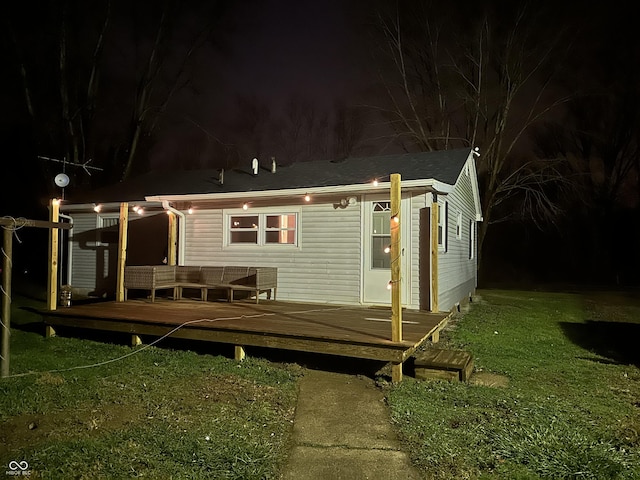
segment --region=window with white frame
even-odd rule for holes
[[[462,222],[462,213],[458,211],[457,215],[456,226],[456,237],[459,241],[462,237],[462,227],[463,229]]]
[[[297,245],[297,221],[298,217],[297,213],[289,212],[284,213],[253,213],[249,214],[241,213],[236,214],[232,213],[226,216],[226,236],[228,245]]]
[[[441,249],[447,250],[447,234],[448,218],[447,220],[448,212],[448,202],[444,201],[442,204],[438,203],[438,247]]]

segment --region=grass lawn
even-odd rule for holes
[[[166,479],[173,478],[259,479],[276,478],[287,453],[287,444],[292,425],[296,398],[296,369],[251,358],[240,364],[227,357],[150,347],[118,361],[110,361],[135,351],[127,346],[74,338],[43,338],[40,317],[17,307],[30,301],[14,297],[11,345],[11,373],[44,372],[0,380],[0,475],[9,470],[10,462],[28,462],[32,478],[116,479],[138,477]],[[101,362],[109,362],[97,367],[46,373]]]
[[[470,351],[475,357],[476,370],[508,376],[508,387],[498,388],[470,384],[408,380],[390,389],[388,397],[393,419],[414,462],[427,478],[442,479],[640,479],[640,298],[600,293],[572,294],[483,290],[470,312],[459,317],[442,337],[443,345]]]

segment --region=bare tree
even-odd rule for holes
[[[153,142],[153,135],[162,125],[173,99],[190,84],[195,54],[207,43],[211,43],[226,11],[227,1],[208,2],[195,0],[188,3],[189,10],[180,8],[181,2],[166,0],[158,8],[150,10],[138,4],[114,0],[88,4],[71,0],[51,4],[48,17],[32,19],[27,8],[10,9],[4,25],[14,51],[14,68],[20,78],[26,113],[30,118],[38,153],[81,164],[93,158],[93,165],[105,167],[104,181],[124,179],[142,166],[140,160],[145,157]]]
[[[554,80],[566,48],[560,48],[561,33],[549,36],[547,31],[541,31],[535,16],[523,8],[515,12],[513,17],[501,18],[485,13],[476,23],[460,24],[442,19],[434,21],[432,12],[414,10],[403,13],[398,9],[392,17],[380,16],[378,22],[386,39],[385,48],[391,62],[393,74],[382,73],[383,84],[389,101],[389,106],[378,107],[395,133],[394,140],[408,150],[436,150],[467,146],[480,146],[480,155],[476,160],[481,185],[483,221],[479,229],[478,247],[480,252],[490,224],[506,220],[516,209],[501,207],[519,197],[523,201],[521,210],[531,218],[555,220],[561,208],[553,194],[565,180],[557,159],[538,159],[531,154],[529,132],[530,128],[570,98],[555,88]]]
[[[338,103],[334,106],[335,118],[333,129],[333,148],[332,157],[337,158],[346,158],[356,151],[363,138],[364,128],[364,112],[362,108],[348,106],[344,103]]]

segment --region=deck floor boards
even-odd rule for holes
[[[47,325],[118,331],[140,335],[160,336],[180,327],[173,335],[177,337],[227,343],[242,341],[243,346],[262,346],[394,361],[403,361],[448,320],[448,313],[438,313],[403,311],[403,342],[391,341],[391,308],[370,308],[354,306],[325,305],[267,301],[258,304],[242,301],[231,303],[159,299],[152,303],[147,300],[129,300],[125,302],[106,302],[79,304],[53,311],[42,312]]]

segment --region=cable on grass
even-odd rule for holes
[[[272,316],[277,315],[274,313],[260,313],[262,314],[244,315],[233,317],[225,317],[213,319],[198,319],[185,322],[179,325],[164,335],[150,343],[144,345],[138,349],[121,356],[111,359],[96,363],[60,369],[36,372],[32,371],[13,375],[9,375],[3,378],[14,378],[53,373],[61,373],[70,371],[97,367],[120,361],[142,352],[150,347],[157,345],[161,341],[167,338],[183,327],[192,324],[204,322],[213,322],[225,320],[239,320],[247,318],[257,318],[267,316]],[[334,308],[324,308],[290,312],[289,315],[295,315],[349,309],[349,307],[336,307]]]

